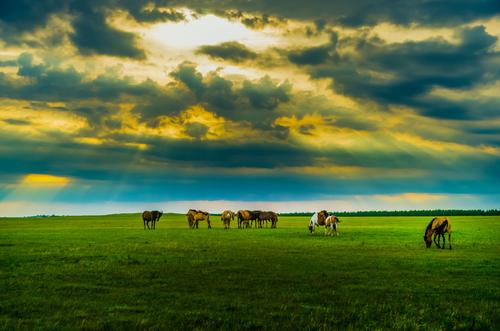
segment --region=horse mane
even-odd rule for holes
[[[435,220],[439,217],[434,217],[429,223],[427,227],[426,226],[425,234],[426,234],[430,231],[432,231],[432,225],[434,221]]]

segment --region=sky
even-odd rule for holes
[[[19,216],[41,214],[89,214],[135,212],[150,208],[179,213],[193,207],[217,213],[224,209],[269,209],[285,212],[320,210],[391,210],[449,208],[470,209],[500,208],[500,2],[487,0],[416,1],[250,0],[220,1],[120,0],[4,0],[0,2],[0,216]]]

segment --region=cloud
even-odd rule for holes
[[[15,60],[6,60],[4,61],[0,61],[0,67],[13,67],[17,66],[17,61]]]
[[[416,24],[420,25],[437,26],[455,25],[496,16],[500,10],[496,0],[485,0],[478,3],[462,0],[452,2],[444,1],[434,1],[416,0],[412,2],[384,0],[375,2],[368,0],[363,0],[347,2],[343,1],[319,0],[308,1],[306,5],[302,0],[288,0],[285,6],[282,3],[264,0],[244,1],[226,1],[222,2],[213,0],[200,2],[196,1],[176,1],[171,4],[182,5],[204,12],[210,11],[216,13],[232,11],[261,15],[266,15],[279,18],[306,21],[324,20],[331,23],[354,27],[375,25],[381,22],[391,22],[396,24],[407,25]]]
[[[243,62],[247,60],[252,60],[256,58],[257,54],[249,49],[244,45],[238,42],[232,41],[234,42],[226,42],[216,45],[208,45],[202,46],[197,49],[197,54],[203,54],[207,55],[212,58],[225,60],[231,62],[239,63]]]
[[[137,46],[137,36],[132,33],[119,30],[111,26],[106,22],[106,18],[102,12],[89,9],[79,14],[73,21],[74,32],[71,36],[71,40],[76,47],[78,47],[82,54],[101,54],[122,57],[127,57],[141,60],[145,59],[146,55],[144,51]]]
[[[154,2],[146,1],[116,1],[112,0],[96,1],[83,1],[43,0],[35,2],[23,0],[18,1],[6,0],[0,4],[0,30],[2,34],[0,38],[9,44],[21,44],[25,43],[44,47],[28,36],[48,26],[50,19],[59,16],[72,17],[71,25],[73,30],[69,38],[82,54],[89,55],[97,54],[137,59],[141,60],[146,58],[146,52],[138,46],[139,36],[133,33],[124,31],[110,25],[107,20],[110,15],[119,11],[126,11],[136,22],[148,24],[168,21],[177,22],[185,19],[184,14],[173,8],[163,8],[155,6]],[[59,35],[52,39],[53,44],[61,44],[64,40],[64,35]]]
[[[379,39],[362,36],[341,38],[332,42],[331,47],[334,51],[326,52],[329,47],[303,49],[299,51],[291,51],[288,56],[290,61],[298,65],[311,65],[305,69],[313,79],[331,78],[332,90],[360,99],[367,99],[383,105],[404,105],[414,108],[424,115],[439,118],[453,118],[457,119],[490,117],[498,114],[494,110],[498,104],[496,100],[489,104],[483,99],[480,104],[473,101],[456,103],[451,100],[429,97],[428,93],[434,88],[464,89],[496,80],[500,77],[499,55],[493,48],[497,38],[488,34],[483,26],[460,29],[457,34],[460,42],[456,44],[440,39],[430,39],[418,42],[409,41],[400,43],[390,44]],[[480,107],[485,111],[474,111]],[[354,47],[355,53],[351,52]]]
[[[189,123],[185,124],[185,132],[190,136],[196,139],[200,139],[205,137],[208,132],[209,128],[207,125],[201,123],[195,122],[193,123]]]
[[[330,44],[325,46],[322,46],[306,48],[289,52],[288,59],[293,63],[297,65],[316,65],[321,64],[327,61],[329,57],[329,53],[331,48]]]

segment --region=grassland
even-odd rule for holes
[[[164,215],[156,231],[144,231],[138,215],[124,215],[7,219],[0,219],[0,330],[27,329],[91,329],[109,330],[140,329],[161,330],[184,329],[291,329],[318,330],[345,329],[500,330],[500,217],[454,217],[453,250],[426,249],[422,237],[429,217],[342,217],[340,237],[324,237],[322,231],[312,236],[306,231],[307,217],[281,217],[277,229],[224,230],[220,221],[213,217],[214,228],[208,231],[203,223],[199,230],[189,230],[183,215]]]

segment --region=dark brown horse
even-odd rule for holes
[[[266,222],[266,228],[267,226],[267,222],[270,221],[271,221],[271,228],[276,228],[277,226],[278,218],[277,214],[271,211],[263,211],[259,213],[259,219],[258,217],[259,223],[259,227],[263,228],[262,227],[262,224],[265,220]]]
[[[424,238],[425,243],[427,248],[430,248],[433,240],[438,248],[445,249],[445,238],[444,234],[448,232],[449,245],[449,249],[452,250],[451,241],[451,235],[452,231],[451,224],[451,220],[446,217],[434,217],[428,225],[425,231]],[[443,240],[443,247],[440,246],[440,240],[441,236]],[[435,240],[437,236],[437,241]]]
[[[155,229],[156,227],[156,222],[159,222],[160,219],[163,214],[163,212],[155,210],[153,211],[144,211],[142,215],[142,217],[144,225],[144,229],[148,228],[148,229]],[[152,223],[150,228],[149,223],[150,222]]]
[[[198,229],[198,222],[201,221],[206,221],[208,225],[208,229],[211,229],[209,214],[210,213],[198,210],[190,209],[186,215],[187,217],[188,223],[190,228],[194,228]]]

